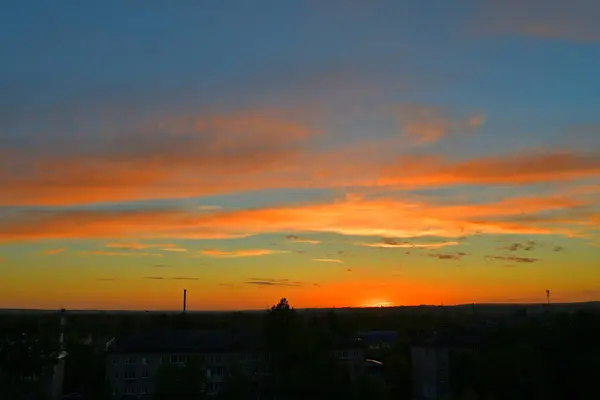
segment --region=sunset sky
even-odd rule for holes
[[[294,307],[326,307],[504,302],[545,302],[548,288],[554,302],[600,300],[600,2],[592,0],[328,1],[148,1],[50,2],[10,0],[0,2],[0,308],[135,309],[180,309],[183,288],[188,290],[188,309],[262,309],[286,296]]]

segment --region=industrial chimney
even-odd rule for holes
[[[184,289],[183,294],[183,312],[186,312],[186,304],[187,298],[186,300],[187,294],[187,289]]]

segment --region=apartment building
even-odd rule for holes
[[[233,368],[241,368],[258,385],[262,378],[273,373],[270,361],[270,354],[266,351],[262,335],[256,332],[249,332],[209,330],[210,331],[175,331],[140,334],[111,340],[106,346],[107,356],[106,376],[110,389],[110,399],[120,399],[124,396],[134,399],[150,398],[155,391],[155,383],[159,369],[165,363],[184,364],[191,357],[196,357],[203,365],[201,378],[204,382],[206,394],[217,394],[222,390],[226,379]],[[353,377],[364,372],[364,351],[361,343],[354,341],[340,341],[336,346],[335,354],[339,360],[346,364]]]

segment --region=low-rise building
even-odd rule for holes
[[[233,369],[240,369],[250,376],[254,384],[258,384],[262,378],[273,373],[270,354],[266,349],[262,335],[255,332],[209,330],[205,331],[177,331],[146,333],[116,338],[107,343],[106,376],[110,389],[110,399],[121,399],[124,395],[146,398],[155,393],[156,379],[161,366],[166,363],[184,364],[192,357],[196,358],[202,366],[202,375],[198,378],[204,382],[204,391],[208,394],[216,394],[222,390],[226,380]],[[340,341],[335,348],[335,354],[338,359],[348,366],[352,376],[364,373],[364,351],[361,341]]]

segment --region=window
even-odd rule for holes
[[[223,371],[224,373],[223,367],[211,367],[207,368],[207,377],[216,376],[223,376]]]
[[[144,378],[148,378],[149,375],[147,370],[143,370],[141,374],[141,377]]]
[[[187,358],[183,355],[171,355],[170,362],[173,363],[185,363],[186,359]]]
[[[112,358],[112,364],[115,365],[119,362],[118,361],[116,358]]]
[[[136,374],[135,371],[126,371],[124,374],[124,379],[134,379],[136,378]]]
[[[141,389],[140,394],[146,394],[148,393],[147,388],[146,386],[142,386]]]
[[[148,364],[148,360],[147,357],[142,357],[141,359],[141,363],[144,365],[147,365]]]
[[[133,386],[127,386],[126,389],[126,394],[133,394],[137,393],[135,391],[135,387]]]
[[[114,374],[114,377],[118,379],[119,378],[119,374],[117,370]]]
[[[112,387],[112,395],[115,396],[118,394],[118,388],[116,387]]]
[[[135,364],[136,364],[136,360],[135,357],[130,357],[126,359],[125,363],[130,365]]]
[[[221,362],[221,356],[219,354],[215,354],[217,355],[214,355],[214,361],[217,363]]]

